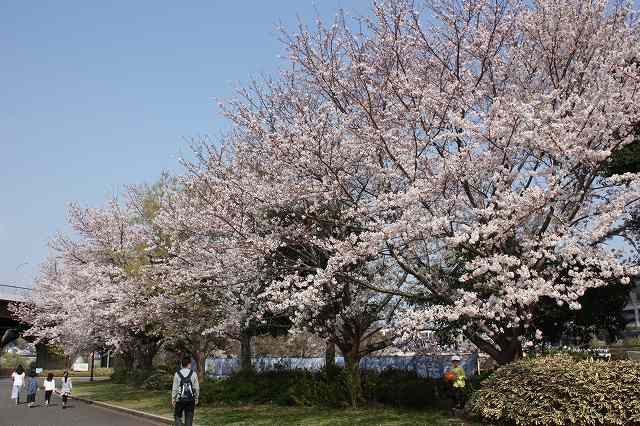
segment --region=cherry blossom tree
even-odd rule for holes
[[[266,256],[264,274],[270,283],[265,299],[271,312],[287,312],[296,329],[313,332],[339,348],[344,357],[347,370],[350,374],[352,404],[357,405],[361,395],[358,368],[362,357],[393,345],[393,335],[382,336],[382,331],[389,326],[401,301],[399,297],[370,290],[362,283],[377,282],[397,283],[395,288],[400,288],[408,276],[392,264],[386,263],[375,257],[327,273],[327,262],[332,256],[333,242],[350,236],[359,229],[357,222],[350,223],[341,217],[339,204],[333,203],[306,216],[303,209],[293,207],[285,208],[286,201],[278,211],[269,211],[264,219],[269,225],[269,230],[281,243]],[[317,285],[324,279],[322,286]]]
[[[375,256],[393,262],[408,275],[406,288],[399,290],[386,282],[362,284],[369,290],[403,297],[408,302],[393,326],[405,337],[453,323],[461,333],[502,364],[520,357],[525,340],[541,336],[531,327],[532,309],[543,296],[579,310],[578,298],[588,289],[628,280],[638,269],[626,264],[610,240],[624,228],[623,220],[638,201],[638,175],[631,173],[603,178],[601,172],[613,152],[632,142],[632,130],[639,120],[638,22],[627,5],[602,1],[429,1],[422,3],[401,0],[375,3],[373,17],[361,19],[359,31],[352,31],[343,18],[312,31],[302,26],[297,34],[286,36],[292,67],[278,78],[242,91],[243,99],[227,104],[227,114],[236,125],[235,163],[261,165],[247,191],[274,208],[285,203],[300,205],[310,217],[328,201],[340,200],[346,220],[356,219],[362,229],[341,240],[332,240],[331,257],[310,280],[320,290],[332,273]]]
[[[265,302],[259,298],[266,288],[263,263],[264,255],[275,244],[261,236],[260,201],[244,190],[252,184],[245,171],[251,169],[251,165],[234,163],[231,147],[225,146],[219,149],[205,145],[198,145],[199,151],[195,162],[184,162],[187,172],[179,179],[181,191],[175,191],[165,197],[155,223],[169,237],[171,244],[167,247],[168,261],[164,266],[166,274],[177,284],[187,281],[209,292],[209,297],[214,297],[220,302],[216,316],[220,321],[201,331],[206,334],[241,341],[241,365],[244,370],[252,368],[251,340],[255,336],[264,334],[277,335],[285,333],[290,325],[286,317],[275,315],[265,311]]]
[[[27,302],[11,306],[12,314],[30,326],[26,334],[40,342],[54,343],[62,345],[67,360],[73,359],[78,354],[104,347],[107,336],[104,329],[100,325],[99,313],[95,306],[95,294],[88,296],[86,282],[92,275],[87,269],[61,270],[59,265],[53,258],[44,263],[36,286]]]
[[[156,290],[144,280],[140,272],[148,257],[141,243],[144,235],[142,223],[135,220],[135,211],[113,199],[102,209],[83,208],[74,204],[69,207],[69,222],[74,232],[73,237],[60,234],[51,241],[52,259],[44,265],[42,274],[36,283],[32,303],[16,313],[24,321],[31,325],[28,333],[38,338],[64,344],[66,351],[73,351],[91,342],[114,347],[123,353],[123,358],[129,361],[129,368],[149,369],[161,342],[161,336],[153,307],[148,302]]]

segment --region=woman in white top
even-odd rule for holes
[[[19,403],[19,399],[21,388],[23,387],[25,379],[25,373],[24,369],[22,365],[18,365],[16,369],[12,374],[13,384],[12,388],[11,399],[15,400],[17,406]]]
[[[45,406],[48,406],[50,403],[51,396],[56,387],[55,385],[55,381],[54,377],[52,373],[49,373],[47,377],[44,381],[45,399]]]
[[[67,405],[67,401],[69,396],[70,396],[72,388],[72,383],[70,378],[69,380],[69,375],[68,371],[65,371],[62,382],[60,394],[62,398],[63,404],[62,408],[65,409]]]

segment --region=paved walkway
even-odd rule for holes
[[[14,401],[10,399],[10,381],[0,379],[0,426],[157,426],[161,424],[148,420],[111,410],[91,405],[70,399],[68,409],[62,409],[62,402],[56,394],[52,398],[51,405],[47,407],[43,405],[44,391],[38,389],[37,398],[38,406],[30,408],[23,402],[26,398],[26,394],[22,392],[20,405],[16,406]]]

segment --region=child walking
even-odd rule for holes
[[[461,358],[455,354],[451,359],[452,363],[452,367],[450,371],[453,373],[454,377],[452,384],[452,394],[454,402],[454,406],[453,411],[455,415],[456,410],[460,410],[464,409],[465,401],[465,395],[466,377],[464,369],[460,365]]]
[[[26,388],[27,392],[27,402],[29,407],[33,407],[35,403],[38,384],[37,383],[36,374],[35,370],[30,370]]]
[[[19,404],[19,400],[20,392],[24,384],[25,376],[24,368],[19,364],[16,369],[12,374],[13,383],[11,395],[11,399],[15,400],[17,405]]]
[[[61,389],[60,393],[62,398],[63,404],[62,408],[65,409],[67,406],[68,397],[70,396],[72,388],[72,383],[70,378],[69,380],[69,375],[68,371],[65,371],[63,378]]]
[[[49,373],[44,381],[44,386],[45,394],[44,398],[45,402],[45,406],[49,406],[51,398],[51,396],[56,387],[53,373]]]

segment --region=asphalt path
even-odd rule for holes
[[[26,403],[26,394],[23,389],[20,398],[20,404],[16,405],[14,400],[10,400],[11,386],[10,380],[0,379],[0,426],[157,426],[161,424],[149,420],[75,400],[69,400],[67,408],[62,410],[62,401],[57,395],[53,395],[50,406],[44,406],[44,391],[39,389],[36,396],[36,406],[30,408]],[[86,380],[74,377],[73,381],[84,381]]]

